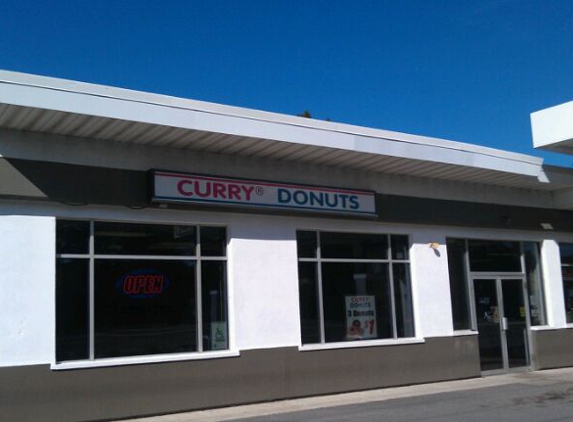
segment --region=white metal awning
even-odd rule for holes
[[[535,112],[531,114],[531,119],[533,139],[534,146],[541,149],[573,155],[573,101],[553,107]]]
[[[452,141],[265,112],[77,82],[4,71],[0,71],[0,127],[11,130],[28,131],[126,143],[185,149],[258,158],[303,162],[310,164],[351,168],[375,172],[397,174],[519,188],[554,191],[573,188],[573,171],[543,167],[541,158]]]

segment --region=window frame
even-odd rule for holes
[[[228,226],[218,224],[199,224],[159,221],[130,221],[113,219],[56,217],[56,227],[59,221],[81,221],[89,224],[88,253],[60,253],[56,250],[55,260],[64,259],[84,260],[88,261],[88,321],[88,359],[58,361],[56,347],[54,347],[54,356],[51,368],[56,370],[145,363],[201,359],[234,356],[239,356],[238,351],[234,350],[231,338],[231,318],[229,310],[228,243]],[[109,260],[149,260],[174,261],[193,261],[195,265],[195,332],[197,348],[193,351],[139,355],[131,355],[99,358],[95,358],[95,264],[96,260],[102,261]],[[195,228],[195,250],[193,255],[147,255],[125,254],[95,254],[95,223],[111,223],[172,226],[186,226]],[[202,261],[223,262],[225,267],[225,298],[227,322],[227,349],[204,351],[203,340],[202,280]],[[201,228],[214,227],[225,229],[225,254],[221,256],[203,256],[201,252]],[[54,339],[57,344],[57,327],[54,326]],[[57,281],[57,273],[53,280]]]
[[[446,236],[446,247],[449,241],[463,241],[464,249],[463,263],[465,271],[463,285],[465,289],[465,296],[468,304],[469,322],[469,328],[454,330],[454,333],[477,333],[477,324],[475,306],[474,287],[472,281],[474,277],[494,275],[497,276],[519,276],[524,278],[527,286],[526,308],[528,313],[528,329],[539,327],[543,327],[547,325],[547,310],[545,286],[541,256],[541,245],[539,241],[535,240],[519,240],[480,238],[473,238],[457,236]],[[474,241],[511,242],[519,244],[519,251],[520,271],[471,271],[470,243]],[[524,245],[528,243],[536,245],[536,254],[538,265],[536,272],[540,285],[540,324],[532,324],[533,320],[531,313],[530,300],[530,289],[525,258]],[[450,304],[450,310],[452,317],[453,327],[456,324],[453,309],[453,295],[451,295]],[[450,266],[448,261],[448,277],[450,286],[450,295],[452,292],[452,281],[451,274],[449,274]],[[450,257],[448,253],[448,260]]]
[[[563,261],[563,257],[562,246],[567,247],[573,247],[573,243],[567,242],[559,242],[559,254],[560,262],[561,278],[561,282],[562,294],[564,302],[564,306],[565,320],[568,327],[573,327],[573,321],[567,321],[568,317],[568,304],[565,295],[566,294],[565,283],[567,281],[573,281],[573,277],[565,277],[564,272],[564,268],[572,268],[573,264],[565,263]],[[571,318],[571,315],[569,315],[569,318]]]
[[[319,323],[319,343],[303,343],[301,330],[299,350],[315,350],[337,348],[347,348],[399,344],[420,343],[424,340],[417,337],[418,329],[416,322],[416,313],[413,287],[412,282],[411,253],[411,236],[403,233],[380,233],[352,231],[305,229],[298,228],[295,232],[311,232],[316,234],[316,249],[315,257],[298,257],[299,244],[297,239],[297,272],[299,263],[315,263],[315,282],[317,286],[318,315]],[[322,282],[322,263],[364,263],[368,264],[375,263],[388,264],[388,276],[392,323],[392,337],[376,339],[369,339],[335,342],[326,342],[324,311],[324,302]],[[373,235],[386,237],[386,258],[323,258],[321,251],[321,233],[346,233],[356,235]],[[396,303],[393,268],[393,264],[405,264],[408,270],[409,286],[411,298],[410,306],[412,311],[412,325],[413,337],[398,337],[398,331],[396,313]],[[406,236],[408,247],[408,254],[407,259],[394,259],[392,252],[392,236]],[[297,282],[300,289],[300,278],[297,273]],[[300,300],[299,296],[299,320],[301,315]]]

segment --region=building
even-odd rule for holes
[[[270,400],[480,376],[484,373],[572,366],[573,240],[573,171],[544,165],[540,158],[444,140],[231,107],[83,83],[2,71],[0,82],[0,419],[56,421],[98,420],[165,413]]]

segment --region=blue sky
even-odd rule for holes
[[[573,0],[451,0],[339,1],[335,0],[185,1],[54,1],[3,0],[0,4],[0,69],[5,69],[116,86],[294,115],[308,109],[315,118],[437,137],[542,156],[547,163],[573,167],[573,157],[536,151],[532,147],[529,116],[532,111],[573,100]]]

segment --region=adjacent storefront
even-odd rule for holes
[[[440,140],[260,112],[0,71],[0,369],[1,416],[7,420],[104,420],[479,376],[494,372],[533,370],[573,365],[572,285],[573,221],[570,209],[554,198],[573,185],[572,171],[546,168],[538,158]]]

